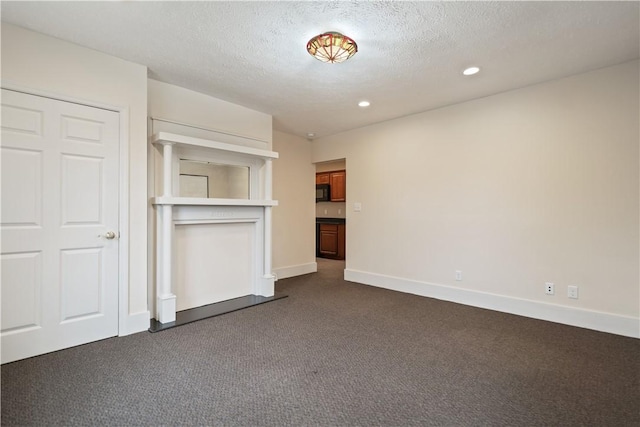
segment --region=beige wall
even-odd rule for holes
[[[4,88],[8,84],[21,86],[25,89],[47,94],[58,98],[127,109],[129,156],[129,235],[128,296],[127,300],[129,316],[120,319],[120,333],[125,334],[148,329],[149,317],[147,310],[146,265],[147,260],[146,163],[147,151],[146,144],[147,70],[145,66],[139,65],[2,22],[2,83]]]
[[[343,158],[339,160],[336,160],[324,162],[316,163],[315,168],[316,173],[340,170],[346,170],[346,162]]]
[[[270,115],[253,110],[177,86],[149,79],[148,84],[148,104],[150,117],[170,120],[192,126],[220,132],[216,139],[222,142],[237,143],[243,145],[252,145],[258,148],[270,150],[272,137],[272,119]],[[189,136],[200,137],[206,137],[205,134],[193,134]],[[238,138],[233,139],[234,136],[242,137],[251,141],[243,141]],[[231,136],[231,140],[224,140],[224,134]],[[252,139],[255,144],[250,144]]]
[[[279,159],[275,160],[273,166],[273,196],[278,202],[278,206],[273,208],[273,266],[278,278],[282,278],[316,271],[315,252],[315,213],[314,209],[315,193],[315,167],[311,162],[311,143],[305,139],[290,134],[274,131],[273,136],[273,149],[281,154]]]
[[[528,306],[519,313],[603,330],[628,329],[622,333],[638,336],[639,299],[639,73],[636,61],[423,113],[316,140],[313,144],[312,162],[345,157],[348,163],[347,250],[347,273],[371,283],[404,290],[504,310],[521,303]],[[567,299],[567,285],[579,285],[579,300]],[[542,290],[545,282],[555,282],[556,294],[548,297]],[[454,281],[454,270],[462,270],[463,281]],[[353,212],[353,202],[362,203],[362,212]]]
[[[317,218],[346,218],[347,203],[343,202],[317,202],[315,208],[315,213]]]

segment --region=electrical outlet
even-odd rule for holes
[[[555,289],[554,283],[548,282],[546,282],[545,285],[545,294],[550,295],[554,295]]]
[[[455,273],[455,280],[458,281],[462,281],[462,272],[460,270],[456,270]]]
[[[578,299],[579,289],[578,291],[578,286],[572,285],[573,286],[568,286],[568,290],[567,294],[569,298],[576,299]]]

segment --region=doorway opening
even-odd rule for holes
[[[343,268],[346,257],[347,213],[347,180],[346,159],[338,159],[332,161],[316,163],[316,229],[315,250],[319,269],[335,264],[327,261],[341,261]]]

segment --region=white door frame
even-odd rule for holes
[[[119,114],[119,181],[118,185],[119,191],[119,204],[118,208],[119,232],[118,281],[118,336],[128,335],[127,321],[129,309],[129,302],[128,298],[129,292],[129,107],[116,106],[68,96],[52,92],[19,85],[2,79],[0,87],[4,89],[76,104],[112,111]]]

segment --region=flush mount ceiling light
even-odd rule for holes
[[[466,76],[474,75],[480,71],[479,67],[477,67],[473,66],[475,67],[470,67],[464,70],[463,73]]]
[[[364,107],[362,108],[370,106],[370,102],[368,101],[361,101],[357,104],[359,105],[357,106]]]
[[[357,45],[353,39],[336,32],[327,32],[316,36],[309,40],[307,44],[307,50],[310,55],[323,62],[328,63],[340,63],[352,57],[357,51]]]

